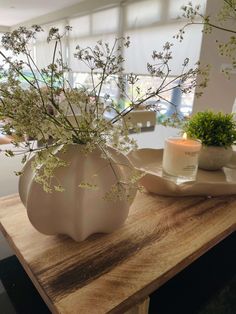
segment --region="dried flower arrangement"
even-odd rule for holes
[[[83,144],[85,152],[90,152],[98,146],[101,150],[105,158],[109,158],[109,153],[106,148],[108,144],[120,151],[127,151],[137,145],[129,136],[129,127],[124,117],[131,111],[147,103],[151,99],[156,100],[157,105],[147,106],[149,110],[158,110],[158,101],[162,99],[165,92],[178,86],[183,93],[188,93],[196,87],[197,83],[196,78],[199,73],[203,77],[202,81],[197,80],[200,87],[205,87],[208,79],[207,75],[208,69],[200,69],[198,64],[195,68],[188,69],[188,57],[184,60],[182,73],[168,81],[171,70],[168,64],[172,58],[171,48],[172,44],[166,42],[162,52],[154,51],[152,56],[153,62],[146,65],[150,76],[161,78],[161,84],[151,87],[143,93],[137,85],[138,75],[131,73],[124,76],[122,49],[127,48],[131,44],[129,38],[121,38],[115,39],[112,48],[105,42],[100,41],[93,47],[82,48],[77,46],[74,57],[86,64],[91,76],[92,88],[75,88],[69,85],[68,74],[71,70],[63,59],[62,50],[62,39],[70,31],[70,27],[66,27],[62,35],[57,28],[51,28],[47,39],[49,43],[54,42],[52,54],[52,63],[40,70],[31,55],[30,43],[43,30],[39,25],[35,25],[30,28],[20,27],[16,30],[6,33],[2,38],[2,45],[6,51],[10,51],[16,58],[9,57],[1,50],[0,54],[5,61],[0,67],[0,120],[4,121],[3,131],[7,134],[12,134],[14,149],[5,151],[6,156],[13,156],[17,154],[23,154],[22,163],[26,163],[33,154],[34,158],[33,166],[36,173],[35,180],[42,184],[46,191],[59,190],[64,189],[59,184],[51,187],[51,179],[56,168],[67,165],[57,155],[58,150],[65,149],[66,144]],[[114,75],[118,76],[117,85],[120,96],[128,101],[128,106],[122,109],[118,107],[116,102],[108,95],[101,95],[103,85]],[[131,97],[125,93],[127,84],[134,90]],[[106,119],[105,112],[114,112],[112,118]],[[40,141],[40,146],[37,146],[35,140]],[[25,82],[24,87],[21,80]]]

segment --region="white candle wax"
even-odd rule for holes
[[[198,158],[201,147],[201,142],[196,140],[180,138],[169,138],[165,140],[165,144],[163,158],[163,164],[162,164],[164,172],[171,175],[178,177],[195,177],[197,172],[198,164]]]

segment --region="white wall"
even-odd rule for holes
[[[18,189],[18,178],[15,174],[14,171],[18,171],[22,169],[21,160],[22,156],[6,157],[3,151],[0,154],[0,197],[3,196],[15,193],[17,193]],[[0,145],[0,149],[3,150],[11,148],[13,149],[13,145]]]
[[[204,94],[199,98],[195,97],[193,109],[193,113],[207,109],[211,109],[215,111],[222,111],[228,113],[232,112],[232,108],[236,95],[236,74],[232,74],[230,80],[224,75],[221,71],[222,64],[230,64],[230,60],[219,55],[218,50],[218,46],[216,40],[220,42],[226,42],[230,35],[223,31],[214,29],[212,34],[204,34],[202,44],[200,56],[200,62],[203,64],[211,64],[212,68],[211,70],[210,77],[209,86],[204,90]],[[208,0],[206,9],[206,13],[213,17],[219,11],[223,4],[223,0]],[[235,28],[235,24],[231,26]]]
[[[3,152],[1,152],[0,155],[0,197],[8,195],[15,193],[17,193],[18,189],[18,178],[14,173],[14,171],[17,171],[21,169],[21,161],[20,163],[21,158],[20,156],[16,156],[12,158],[8,157],[5,156]],[[14,254],[10,248],[9,247],[1,233],[0,234],[0,260]],[[2,150],[12,148],[12,145],[0,145],[0,149]]]

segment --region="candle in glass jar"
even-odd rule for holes
[[[192,179],[195,179],[197,171],[198,165],[198,159],[199,153],[201,149],[201,142],[197,140],[189,139],[184,136],[183,138],[179,137],[174,137],[166,139],[165,143],[162,166],[165,173],[173,176],[180,177],[184,177]]]

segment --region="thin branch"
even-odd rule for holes
[[[24,77],[24,80],[30,84],[33,88],[37,89],[37,87],[29,81],[25,75],[15,66],[13,62],[11,62],[9,58],[8,59],[2,51],[0,51],[0,55],[2,55],[4,59],[5,59],[7,63],[11,65],[14,68],[14,72],[15,70],[23,79]]]

